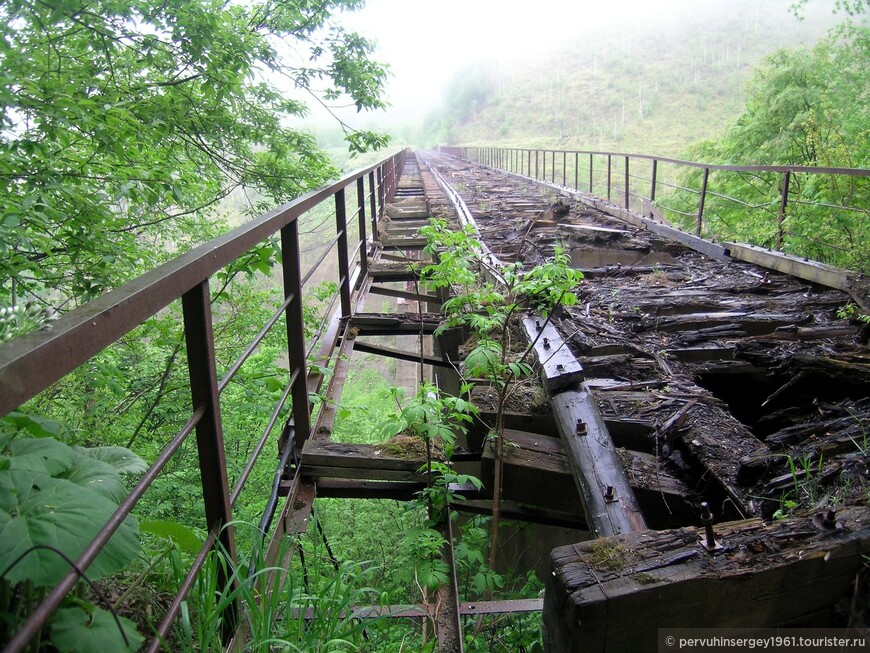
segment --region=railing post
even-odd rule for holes
[[[563,150],[563,162],[562,160],[563,166],[563,174],[562,185],[563,187],[567,185],[567,152]]]
[[[375,175],[374,169],[368,173],[369,187],[369,193],[372,235],[374,241],[377,239],[378,229],[378,223],[377,225],[378,218],[376,208],[376,198]]]
[[[183,316],[193,411],[205,406],[204,416],[196,425],[196,437],[207,530],[215,530],[224,553],[234,564],[238,561],[233,531],[225,453],[216,372],[213,329],[208,278],[182,295]],[[227,606],[227,613],[222,620],[222,633],[225,643],[231,639],[238,621],[238,599]],[[218,565],[218,587],[225,588],[230,581],[228,565]]]
[[[608,201],[611,201],[612,171],[612,155],[608,153],[607,158],[607,197]]]
[[[365,210],[364,176],[360,176],[357,180],[358,221],[359,225],[360,255],[361,279],[367,275],[367,254],[368,256]]]
[[[384,164],[377,167],[377,185],[378,207],[378,216],[383,215],[384,211],[385,198],[384,185]]]
[[[349,317],[351,312],[349,277],[348,246],[346,215],[345,189],[341,188],[335,194],[335,209],[338,255],[338,265],[341,312],[343,318]]]
[[[574,165],[575,170],[574,183],[574,189],[579,191],[579,152],[575,152]]]
[[[531,150],[527,150],[527,176],[531,178]]]
[[[551,183],[555,183],[555,155],[556,153],[554,149],[551,154]]]
[[[656,192],[657,170],[657,159],[653,159],[652,164],[651,179],[650,200],[651,216],[652,214],[652,205],[655,201]]]
[[[292,400],[292,412],[295,435],[293,445],[299,452],[310,433],[310,423],[309,400],[306,380],[307,374],[302,294],[299,249],[298,222],[293,220],[281,229],[282,269],[285,299],[292,295],[293,299],[288,305],[285,312],[288,351],[291,378],[294,370],[299,369],[291,392]],[[281,442],[281,452],[286,444]]]
[[[701,194],[696,222],[696,226],[695,235],[701,237],[703,218],[703,214],[705,203],[710,168],[704,168],[702,180]]]
[[[535,179],[539,179],[539,150],[535,149]]]
[[[589,192],[593,194],[593,155],[591,152],[589,155]]]
[[[626,210],[630,210],[630,192],[629,187],[630,183],[629,162],[629,156],[625,156],[625,181],[624,198],[624,202]]]
[[[542,172],[541,181],[546,181],[547,164],[546,150],[542,150],[542,166],[543,164]]]
[[[781,200],[778,218],[777,226],[776,251],[782,251],[783,245],[783,224],[786,214],[790,182],[791,171],[786,171],[784,174],[781,192]]]

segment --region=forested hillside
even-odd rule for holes
[[[556,36],[576,28],[578,35],[567,45],[544,52],[525,52],[521,63],[472,62],[454,77],[444,96],[442,107],[427,118],[422,137],[430,143],[487,144],[643,151],[677,156],[692,142],[717,135],[743,108],[745,86],[762,59],[779,48],[813,43],[844,17],[832,14],[833,2],[814,2],[805,7],[802,21],[791,12],[789,0],[759,3],[746,0],[731,2],[699,2],[678,18],[662,14],[641,25],[595,32],[553,21]]]

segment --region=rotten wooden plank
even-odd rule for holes
[[[431,335],[441,323],[443,316],[437,313],[404,313],[400,314],[386,313],[359,313],[351,316],[351,326],[357,330],[356,336],[384,336],[410,334],[416,335],[422,332],[427,335]]]
[[[836,513],[833,527],[826,526],[823,520],[809,516],[766,524],[757,519],[715,525],[714,530],[720,549],[710,553],[702,544],[704,529],[694,528],[639,532],[554,549],[551,559],[553,573],[546,584],[544,622],[552,653],[655,650],[661,626],[698,628],[804,626],[831,625],[832,608],[837,601],[853,595],[855,579],[870,548],[870,508],[850,507]]]

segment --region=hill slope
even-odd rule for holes
[[[676,156],[694,141],[714,136],[743,109],[743,89],[757,63],[777,49],[813,43],[837,22],[829,2],[811,3],[802,22],[789,13],[790,0],[711,2],[705,0],[691,3],[691,14],[676,19],[663,15],[644,24],[615,31],[581,33],[569,43],[521,62],[476,62],[457,74],[447,88],[442,109],[428,117],[421,140],[432,143],[505,145],[643,151]],[[571,27],[553,27],[564,32]]]

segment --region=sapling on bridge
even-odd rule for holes
[[[473,230],[467,226],[460,231],[451,231],[444,220],[432,219],[430,226],[421,230],[428,240],[426,251],[437,260],[422,270],[423,282],[436,289],[446,288],[454,295],[443,304],[445,321],[436,334],[453,327],[465,327],[477,344],[464,360],[464,369],[467,377],[481,380],[497,391],[496,422],[489,436],[490,445],[495,448],[495,470],[493,482],[493,511],[489,566],[494,569],[498,548],[498,532],[503,481],[504,417],[506,402],[516,381],[531,376],[534,368],[526,361],[534,343],[525,346],[521,353],[512,353],[510,325],[516,316],[523,311],[533,311],[545,315],[547,320],[562,306],[575,304],[577,299],[572,290],[583,277],[581,271],[570,268],[568,256],[560,250],[544,263],[526,271],[519,262],[495,269],[480,242],[473,237]]]

